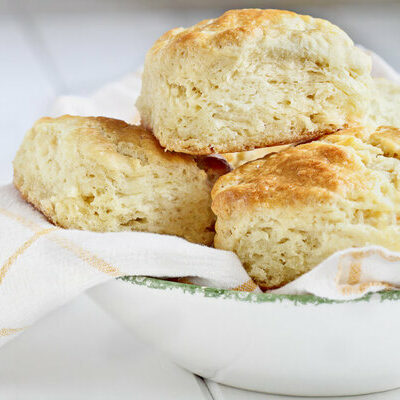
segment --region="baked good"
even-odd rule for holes
[[[170,150],[193,154],[226,153],[310,140],[342,128],[359,124],[368,114],[372,82],[370,75],[371,63],[370,57],[354,46],[353,42],[341,29],[327,21],[286,11],[275,10],[245,9],[228,11],[216,19],[206,20],[186,29],[181,28],[173,29],[162,36],[147,53],[144,68],[141,93],[137,103],[143,125],[152,130],[162,146]]]
[[[371,104],[371,110],[369,118],[370,123],[376,126],[384,125],[391,126],[400,127],[400,84],[388,80],[383,78],[374,79],[374,89]]]
[[[400,127],[400,84],[388,80],[384,78],[375,78],[373,86],[373,94],[371,102],[371,110],[368,118],[368,122],[371,126],[378,127],[383,125],[388,126]],[[235,168],[246,163],[263,157],[272,152],[278,152],[284,149],[287,146],[271,146],[273,147],[262,148],[248,151],[232,153],[227,153],[223,155],[232,167]]]
[[[247,151],[223,154],[223,156],[232,167],[232,168],[236,168],[248,162],[264,157],[264,156],[273,152],[278,152],[282,150],[288,146],[273,146],[271,147],[263,148]]]
[[[41,118],[27,134],[14,160],[14,182],[24,198],[35,206],[53,223],[62,227],[96,231],[146,231],[180,236],[197,243],[211,244],[214,236],[214,216],[211,210],[210,191],[213,183],[205,171],[199,167],[191,156],[164,151],[151,133],[138,126],[129,125],[122,121],[107,118],[81,117],[67,115],[59,118]]]
[[[375,131],[365,128],[347,129],[312,142],[292,147],[246,164],[219,178],[212,191],[212,210],[217,214],[215,248],[234,251],[239,257],[252,278],[265,290],[282,286],[308,271],[335,252],[342,249],[370,245],[380,245],[394,251],[400,251],[400,130],[392,127],[383,127]]]

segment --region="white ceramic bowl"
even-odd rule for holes
[[[351,301],[333,301],[309,295],[291,295],[253,294],[208,288],[143,277],[125,277],[107,283],[90,290],[89,294],[95,301],[128,326],[136,335],[163,352],[178,365],[199,375],[230,386],[271,393],[304,396],[333,396],[362,394],[392,389],[400,386],[399,344],[400,340],[400,291],[382,292]]]

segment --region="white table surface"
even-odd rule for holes
[[[45,114],[49,104],[60,94],[87,93],[99,86],[137,68],[142,64],[145,51],[158,36],[171,27],[192,24],[201,19],[218,15],[220,10],[136,10],[131,6],[124,10],[119,6],[117,11],[101,10],[60,12],[55,6],[51,12],[28,7],[29,3],[10,1],[5,13],[0,5],[0,181],[10,181],[12,174],[11,162],[25,132],[37,118]],[[151,399],[283,400],[289,397],[247,392],[204,381],[179,368],[137,340],[109,317],[85,296],[81,297],[44,319],[0,350],[0,399],[26,400],[93,399]],[[318,16],[325,16],[345,28],[355,40],[381,54],[400,71],[400,44],[398,39],[400,35],[400,4],[377,4],[368,6],[314,7],[303,10]],[[381,400],[400,399],[400,390],[356,398]]]
[[[43,319],[24,333],[0,349],[0,399],[11,400],[115,400],[125,399],[164,400],[301,400],[306,398],[269,395],[239,390],[210,382],[206,382],[173,364],[163,356],[139,341],[109,316],[85,295],[81,295],[77,299]],[[399,400],[400,390],[365,396],[343,397],[340,400]]]

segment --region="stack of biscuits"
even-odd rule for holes
[[[371,58],[355,46],[346,33],[328,21],[286,11],[248,9],[228,11],[218,18],[201,22],[187,29],[177,28],[166,33],[155,43],[146,56],[141,93],[136,105],[141,115],[141,126],[101,117],[66,116],[40,119],[27,134],[14,160],[14,182],[24,198],[42,212],[50,221],[62,227],[98,231],[145,231],[179,236],[193,242],[235,252],[254,281],[264,289],[278,288],[295,279],[338,250],[375,244],[400,252],[400,129],[400,87],[385,80],[371,78]]]

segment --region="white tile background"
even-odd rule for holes
[[[145,52],[157,37],[171,27],[191,25],[201,19],[215,16],[221,13],[221,9],[159,8],[158,4],[168,5],[168,1],[153,0],[146,3],[151,9],[143,9],[143,2],[135,1],[46,1],[0,0],[0,181],[10,181],[12,174],[11,161],[25,132],[37,118],[45,114],[48,107],[57,95],[66,94],[88,93],[103,84],[137,68],[142,64]],[[0,351],[0,399],[26,400],[95,399],[176,399],[283,400],[287,397],[251,393],[210,383],[206,386],[203,381],[180,369],[135,339],[83,296],[42,321]],[[316,1],[310,6],[303,6],[302,12],[327,18],[341,26],[359,43],[374,50],[388,60],[396,69],[400,70],[400,2],[359,0],[351,4],[345,1]],[[207,1],[188,2],[199,5],[222,4],[220,8],[239,5],[240,0]],[[400,391],[363,397],[378,400],[400,399]],[[242,2],[248,6],[273,4],[276,8],[278,1]],[[299,10],[299,2],[291,0],[288,8]],[[175,0],[174,4],[185,4],[184,1]]]

